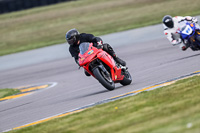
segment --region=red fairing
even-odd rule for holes
[[[79,53],[79,64],[80,66],[84,66],[85,64],[90,63],[93,59],[100,51],[100,50],[95,47],[94,48],[92,43],[90,43],[88,51],[86,52],[82,55]]]
[[[115,63],[113,59],[107,52],[103,51],[99,53],[98,52],[97,58],[101,60],[111,68],[116,65],[115,64]]]
[[[111,68],[112,68],[111,71],[112,79],[113,81],[122,80],[124,76],[125,75],[121,75],[121,68],[117,68],[117,67],[113,58],[113,57],[110,56],[107,52],[103,51],[99,53],[98,52],[97,58],[101,60]]]
[[[96,46],[95,48],[91,42],[89,45],[89,47],[87,47],[85,53],[80,54],[79,52],[79,65],[83,67],[87,72],[93,76],[95,75],[89,70],[89,64],[93,61],[97,59],[101,60],[103,62],[109,67],[110,67],[110,71],[112,78],[112,79],[116,84],[116,82],[120,82],[122,79],[123,81],[124,75],[121,74],[121,68],[118,68],[115,63],[114,59],[106,52],[101,49],[97,49]]]

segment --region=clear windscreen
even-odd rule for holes
[[[181,30],[182,31],[184,31],[186,27],[186,25],[182,27]]]
[[[86,42],[84,42],[79,45],[80,54],[83,54],[88,51],[88,50],[90,43]]]
[[[183,31],[187,28],[187,25],[191,24],[191,23],[185,20],[183,22],[182,20],[179,24],[180,30]]]

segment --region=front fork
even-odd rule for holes
[[[101,61],[97,60],[97,62],[100,64],[96,66],[92,69],[93,72],[94,69],[99,68],[101,71],[102,69],[102,71],[106,76],[110,76],[110,74],[104,66]]]

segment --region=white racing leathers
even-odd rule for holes
[[[180,16],[177,16],[172,18],[174,23],[174,27],[172,28],[170,28],[166,27],[163,23],[164,29],[164,33],[173,46],[178,45],[179,45],[181,50],[184,50],[188,47],[186,42],[185,44],[180,38],[180,34],[177,32],[185,25],[185,21],[189,22],[190,23],[196,23],[196,26],[199,27],[197,18],[189,16],[184,17]]]

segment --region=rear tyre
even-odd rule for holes
[[[125,70],[125,72],[123,72],[124,78],[120,83],[121,84],[124,86],[127,85],[131,84],[132,80],[132,78],[129,72]]]
[[[104,87],[110,91],[115,89],[115,85],[111,77],[112,76],[106,76],[106,74],[104,74],[104,73],[101,69],[97,68],[96,67],[93,71],[93,73],[96,78]]]

